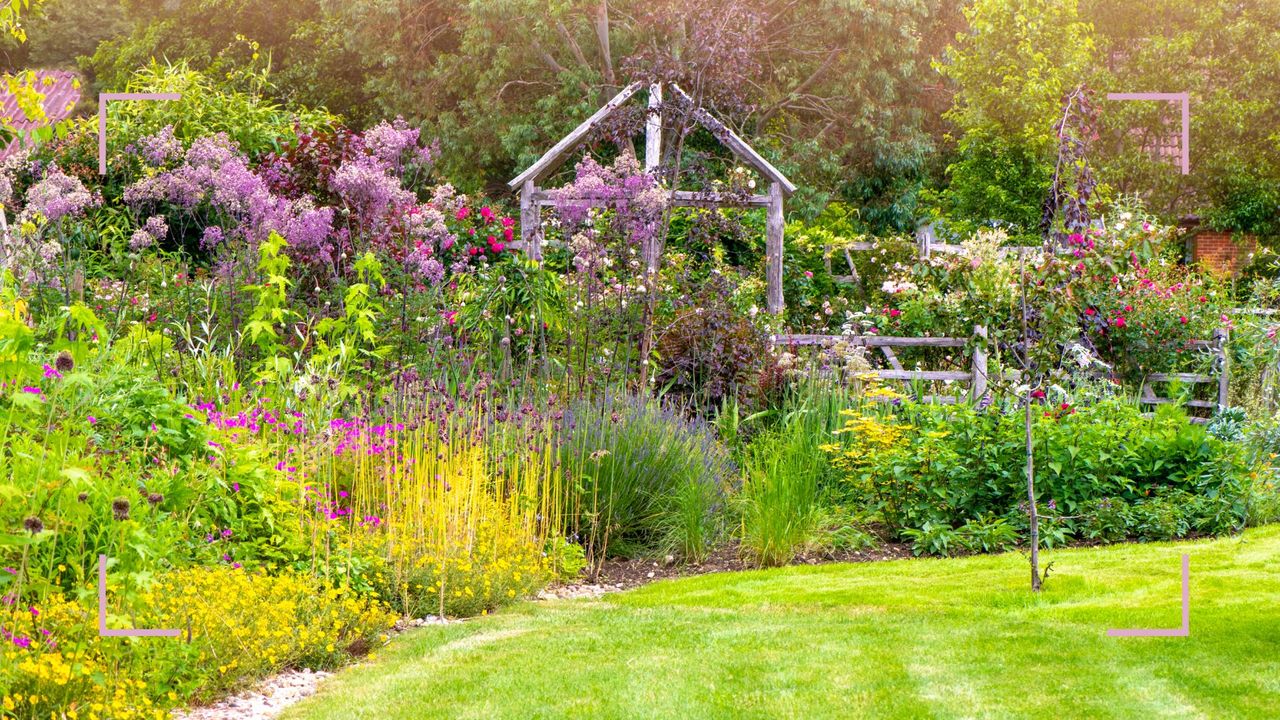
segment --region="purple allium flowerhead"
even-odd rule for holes
[[[77,217],[83,215],[85,210],[98,204],[100,200],[89,192],[78,178],[66,175],[55,165],[51,165],[43,178],[28,190],[26,196],[26,207],[23,214],[39,213],[50,223],[54,223],[65,217]]]

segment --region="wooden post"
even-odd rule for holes
[[[972,359],[973,378],[971,384],[970,401],[976,403],[981,402],[987,392],[988,382],[988,366],[987,345],[988,333],[986,327],[982,325],[976,325],[974,329],[974,338],[975,344]]]
[[[1225,328],[1219,328],[1214,332],[1215,346],[1220,366],[1218,381],[1218,395],[1217,402],[1220,409],[1227,407],[1229,399],[1229,359],[1228,348],[1229,330]]]
[[[541,233],[541,215],[540,208],[534,200],[534,195],[536,188],[532,180],[524,181],[520,196],[521,234],[525,253],[528,258],[538,261],[542,260]]]
[[[649,86],[648,113],[645,134],[645,172],[653,173],[661,165],[662,139],[662,90],[661,85],[656,83]]]
[[[784,221],[784,209],[782,187],[778,182],[772,182],[769,186],[766,229],[767,234],[766,247],[767,310],[778,315],[784,310],[783,281]]]

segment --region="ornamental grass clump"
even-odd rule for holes
[[[635,396],[607,396],[600,400],[578,402],[565,417],[560,454],[570,493],[569,519],[573,536],[582,542],[594,574],[609,553],[624,555],[651,552],[675,554],[690,562],[701,562],[719,531],[718,518],[732,475],[729,454],[716,440],[714,431],[704,423],[689,419],[659,401]]]

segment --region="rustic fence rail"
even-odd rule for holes
[[[979,402],[990,388],[987,347],[988,332],[984,326],[979,325],[974,328],[974,342],[968,370],[905,369],[894,350],[906,348],[961,348],[969,344],[969,339],[953,337],[911,337],[866,335],[778,334],[771,337],[772,344],[781,347],[830,347],[838,345],[879,349],[890,367],[870,371],[879,379],[902,382],[908,395],[921,402],[952,404],[966,400]],[[1229,336],[1228,329],[1218,329],[1211,340],[1194,340],[1187,343],[1189,349],[1209,350],[1213,355],[1212,368],[1209,373],[1150,373],[1143,378],[1138,401],[1145,406],[1180,404],[1191,409],[1212,410],[1227,406],[1230,383],[1229,355],[1227,351]],[[1162,397],[1156,393],[1155,384],[1178,383],[1186,385],[1215,385],[1215,396],[1213,400]],[[918,395],[913,387],[914,382],[968,382],[969,392],[962,395]],[[1206,422],[1206,417],[1192,417],[1192,422]]]
[[[976,402],[986,395],[988,387],[988,372],[986,347],[987,329],[979,325],[974,328],[975,347],[970,360],[970,369],[966,371],[905,369],[894,348],[964,348],[969,342],[966,338],[944,337],[913,337],[860,335],[781,334],[770,337],[774,345],[788,347],[829,347],[841,344],[848,346],[880,349],[889,368],[870,371],[880,379],[900,381],[907,393],[918,401],[942,404],[954,404],[964,400],[966,395],[918,395],[912,383],[925,382],[967,382],[969,386],[968,399]]]
[[[1227,351],[1229,339],[1229,331],[1223,327],[1214,332],[1213,338],[1209,340],[1194,340],[1187,343],[1190,348],[1210,351],[1213,356],[1211,373],[1150,373],[1144,378],[1140,391],[1139,402],[1143,405],[1154,406],[1170,404],[1181,404],[1188,408],[1212,410],[1227,406],[1229,401],[1230,377],[1229,355]],[[1182,400],[1158,396],[1153,386],[1157,383],[1178,383],[1186,385],[1216,385],[1215,400],[1205,400],[1193,398]],[[1192,422],[1204,422],[1208,419],[1201,417],[1192,417]]]

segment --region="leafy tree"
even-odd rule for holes
[[[11,35],[0,39],[4,68],[10,72],[30,68],[74,68],[78,56],[91,54],[100,42],[126,30],[123,10],[118,0],[46,0],[22,18],[21,24],[26,36],[25,42]]]
[[[1101,171],[1121,192],[1145,194],[1151,207],[1169,218],[1198,215],[1215,228],[1274,236],[1280,235],[1280,138],[1274,129],[1280,125],[1280,36],[1274,31],[1280,24],[1280,3],[1212,0],[1191,6],[1167,0],[1157,0],[1123,8],[1100,0],[1085,0],[1082,11],[1098,27],[1099,59],[1096,85],[1112,92],[1164,91],[1190,93],[1190,175],[1183,177],[1171,163],[1154,156],[1149,147],[1156,138],[1177,137],[1181,122],[1177,103],[1125,102],[1109,103],[1103,116],[1109,145],[1099,158]]]
[[[1075,0],[978,0],[964,11],[970,30],[958,36],[937,66],[956,86],[955,103],[946,115],[956,128],[959,159],[948,168],[950,184],[943,195],[944,205],[953,213],[973,221],[1002,220],[1009,224],[1010,236],[1035,234],[1041,220],[1043,202],[1049,190],[1058,144],[1054,132],[1067,93],[1087,78],[1095,42],[1093,28],[1078,15]]]
[[[322,0],[120,0],[133,30],[102,42],[84,64],[102,90],[121,90],[137,69],[158,62],[184,62],[194,70],[228,73],[260,57],[270,62],[278,101],[325,107],[363,117],[357,110],[369,99],[361,93],[364,66],[338,40],[348,30],[333,25]]]

